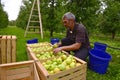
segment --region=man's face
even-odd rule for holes
[[[69,20],[65,18],[62,20],[64,26],[67,28],[69,28],[70,27]]]
[[[73,19],[68,20],[67,18],[63,18],[62,22],[63,20],[63,25],[67,28],[68,28],[72,29],[74,26],[73,27],[74,21]]]

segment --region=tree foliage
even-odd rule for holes
[[[79,22],[83,23],[87,28],[89,31],[89,32],[93,30],[94,28],[95,30],[96,24],[97,14],[96,13],[98,9],[99,11],[100,4],[99,6],[100,2],[99,0],[90,0],[92,1],[86,0],[70,0],[70,2],[66,5],[67,11],[69,11],[75,14],[76,18],[76,21]]]
[[[17,27],[21,27],[21,28],[25,29],[27,25],[29,16],[30,14],[30,12],[32,5],[33,0],[23,0],[23,4],[20,8],[19,16],[18,17],[16,21],[16,25]]]
[[[118,32],[118,31],[120,27],[120,8],[119,10],[120,5],[120,1],[118,0],[90,0],[92,1],[86,0],[40,0],[40,8],[42,21],[43,29],[45,32],[46,30],[50,32],[50,37],[52,37],[54,32],[63,32],[65,31],[65,27],[63,27],[62,22],[62,17],[64,13],[68,12],[72,12],[76,17],[76,21],[79,22],[83,23],[86,27],[90,33],[96,30],[96,29],[102,31],[104,33],[112,33],[112,37],[114,37],[116,32]],[[21,8],[17,21],[17,26],[22,28],[25,29],[27,24],[30,13],[31,8],[33,0],[23,0],[23,4],[25,4],[21,6]],[[102,9],[106,6],[107,6],[106,9]]]
[[[41,11],[42,15],[43,27],[45,30],[49,30],[50,32],[50,37],[54,36],[53,35],[53,32],[58,32],[59,30],[59,32],[63,30],[63,27],[61,27],[61,22],[62,16],[64,12],[64,7],[63,9],[62,2],[64,0],[45,0],[47,1],[43,0],[41,2]]]
[[[8,25],[11,26],[15,26],[16,25],[16,21],[14,20],[11,21],[10,20]]]
[[[118,1],[113,0],[110,0],[106,1],[107,8],[105,10],[103,14],[103,16],[101,16],[101,20],[102,18],[101,23],[99,26],[100,26],[100,30],[104,33],[111,33],[112,34],[111,38],[114,39],[115,38],[115,34],[119,31],[120,31],[120,11],[119,6],[120,8],[120,2]]]
[[[3,10],[3,7],[0,3],[0,28],[4,28],[8,26],[8,20],[9,22],[8,17],[8,16],[6,12]]]

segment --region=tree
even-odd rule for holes
[[[11,26],[15,26],[16,25],[16,21],[14,20],[10,21],[9,22],[10,27]]]
[[[62,26],[61,22],[62,16],[64,12],[64,5],[63,7],[62,2],[65,0],[41,0],[41,10],[42,18],[43,26],[44,30],[48,30],[50,33],[50,37],[54,36],[53,35],[53,32],[58,32],[62,31],[64,27],[60,27]]]
[[[22,27],[20,28],[26,29],[27,23],[28,23],[28,19],[30,14],[31,9],[33,0],[23,0],[23,4],[20,8],[20,11],[18,17],[16,21],[16,26],[18,27]]]
[[[4,28],[8,26],[8,20],[9,22],[8,17],[8,16],[6,12],[3,10],[3,7],[0,3],[0,28]]]
[[[120,11],[119,6],[120,8],[120,4],[119,0],[117,1],[113,0],[109,0],[106,2],[107,6],[107,7],[104,12],[103,15],[101,22],[102,23],[98,26],[100,26],[100,30],[104,33],[111,33],[112,34],[111,38],[114,39],[115,37],[116,32],[120,31]]]

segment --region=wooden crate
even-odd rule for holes
[[[19,62],[12,63],[2,64],[0,66],[0,80],[40,80],[36,69],[35,64],[33,60],[29,61]]]
[[[36,54],[32,52],[30,47],[27,47],[27,51],[28,59],[31,60],[38,60],[38,58],[34,55]]]
[[[60,73],[50,74],[48,73],[46,69],[45,69],[41,63],[41,62],[36,61],[36,64],[37,70],[41,80],[86,80],[86,73],[87,65],[85,61],[84,63],[84,61],[79,59],[75,57],[74,57],[77,61],[81,63],[81,65],[67,70],[59,72]]]
[[[38,73],[39,76],[41,80],[86,80],[86,75],[87,63],[84,61],[75,57],[74,57],[77,62],[81,63],[81,66],[76,66],[78,67],[73,68],[63,71],[59,72],[61,73],[49,74],[48,72],[44,67],[41,62],[42,61],[39,61],[33,52],[32,52],[30,47],[27,47],[27,51],[29,59],[34,60],[35,60],[36,65]]]
[[[1,35],[3,36],[0,36],[0,64],[7,63],[16,62],[16,36],[7,35],[9,36],[5,35]]]

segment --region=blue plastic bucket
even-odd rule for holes
[[[50,41],[52,45],[59,42],[59,39],[57,38],[51,38]]]
[[[108,45],[103,43],[97,42],[95,42],[94,45],[94,49],[98,49],[104,51],[106,51],[107,46]]]
[[[27,40],[27,44],[31,44],[38,43],[38,39],[34,38],[36,39]]]
[[[107,70],[109,63],[109,62],[111,59],[112,58],[111,55],[106,52],[99,50],[91,49],[89,52],[90,56],[89,54],[89,68],[94,71],[100,74],[105,74]]]

